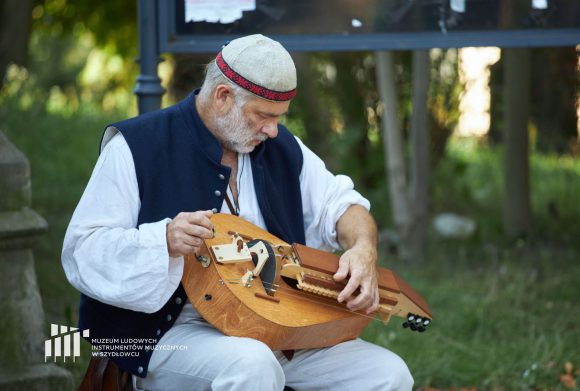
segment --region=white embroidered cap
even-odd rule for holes
[[[215,60],[218,67],[227,78],[241,87],[262,98],[272,101],[288,101],[295,97],[297,81],[295,65],[289,53],[280,43],[260,34],[256,34],[235,39],[225,45]]]

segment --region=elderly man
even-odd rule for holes
[[[184,255],[198,251],[204,238],[212,237],[211,215],[218,212],[236,214],[285,240],[327,250],[344,249],[335,280],[350,280],[337,299],[352,310],[375,311],[379,302],[376,275],[376,225],[368,212],[369,202],[354,190],[350,178],[329,173],[321,160],[278,122],[296,93],[296,71],[289,53],[278,43],[259,34],[233,40],[209,63],[203,87],[175,106],[107,126],[102,139],[100,157],[67,230],[62,258],[67,278],[81,293],[79,328],[90,329],[92,343],[124,370],[134,375],[136,388],[148,390],[282,390],[286,384],[296,390],[411,390],[413,381],[405,363],[392,352],[359,339],[327,348],[295,351],[292,357],[252,339],[226,336],[207,323],[190,304],[181,284]],[[120,354],[112,344],[132,341],[134,346]],[[150,345],[175,347],[179,349],[151,349]]]

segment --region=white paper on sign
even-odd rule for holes
[[[532,8],[537,9],[547,9],[548,7],[548,0],[532,0]]]
[[[219,23],[226,24],[231,23],[242,18],[242,11],[255,11],[255,0],[185,0],[185,22],[200,22]]]
[[[454,11],[460,13],[464,13],[465,11],[465,0],[450,0],[450,8]]]

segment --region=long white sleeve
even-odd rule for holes
[[[166,225],[172,216],[162,221],[136,226],[140,207],[139,191],[132,156],[128,146],[121,134],[116,134],[105,146],[99,158],[83,195],[73,215],[65,236],[62,254],[62,263],[68,279],[75,288],[87,295],[102,302],[131,310],[151,313],[161,308],[171,296],[179,284],[183,270],[183,258],[169,258],[166,242]]]
[[[325,163],[297,138],[303,154],[304,160],[300,178],[306,239],[306,244],[311,247],[331,251],[340,249],[337,239],[336,224],[345,211],[352,205],[357,204],[362,206],[369,210],[370,202],[354,189],[354,184],[348,176],[342,175],[335,175],[326,169]]]

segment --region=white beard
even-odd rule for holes
[[[253,151],[256,146],[255,141],[265,141],[268,137],[267,135],[253,131],[253,124],[245,118],[242,108],[235,103],[229,112],[223,116],[215,116],[213,121],[217,133],[216,136],[219,140],[224,148],[239,153],[249,153]]]

